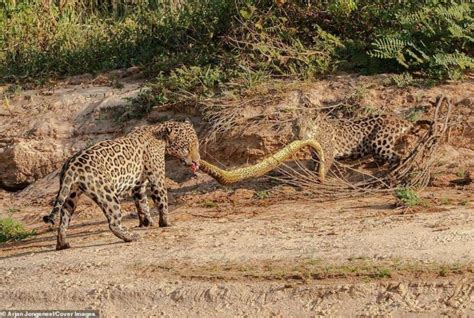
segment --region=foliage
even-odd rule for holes
[[[207,199],[205,200],[201,203],[201,206],[204,208],[216,208],[218,207],[218,203],[212,200]]]
[[[381,279],[385,278],[389,278],[393,275],[392,274],[390,270],[391,269],[386,268],[378,268],[369,276],[372,278]]]
[[[255,194],[256,198],[261,200],[266,199],[268,198],[270,194],[269,193],[267,190],[263,190],[255,192]]]
[[[299,26],[295,24],[293,20],[285,15],[283,10],[260,10],[251,4],[240,10],[241,22],[227,38],[229,45],[239,53],[239,67],[249,72],[257,70],[276,76],[309,79],[313,78],[317,75],[328,73],[336,69],[337,65],[335,54],[337,49],[343,47],[342,42],[335,36],[327,32],[315,23],[310,29],[304,24]]]
[[[402,206],[409,207],[414,207],[419,205],[423,202],[422,201],[417,193],[413,188],[409,187],[400,187],[396,189],[394,194],[397,199],[398,199]]]
[[[425,112],[426,111],[422,108],[418,107],[413,107],[415,108],[410,109],[406,116],[404,117],[408,120],[412,122],[417,122],[422,116]]]
[[[222,88],[224,82],[226,82],[228,77],[232,76],[232,72],[226,72],[220,67],[209,66],[182,66],[175,69],[167,74],[160,72],[156,78],[156,82],[153,86],[153,90],[157,93],[156,97],[158,102],[165,104],[166,103],[184,100],[191,98],[205,98],[215,96]]]
[[[340,70],[367,73],[391,72],[403,74],[393,78],[397,86],[408,86],[418,82],[419,77],[440,80],[449,78],[457,79],[473,67],[472,46],[474,24],[470,4],[453,1],[414,1],[332,0],[328,1],[300,0],[287,1],[267,0],[145,0],[123,1],[72,0],[62,1],[48,0],[7,0],[0,3],[0,75],[3,81],[40,83],[68,75],[99,72],[136,65],[142,66],[145,75],[153,79],[153,97],[145,99],[148,104],[135,115],[145,114],[153,104],[187,103],[225,95],[238,96],[267,80],[276,79],[293,79],[308,80]],[[135,114],[128,112],[127,118],[133,118]]]
[[[372,42],[373,48],[368,54],[373,57],[395,61],[404,68],[412,71],[419,71],[436,78],[460,78],[463,71],[474,67],[474,60],[464,52],[473,44],[474,19],[472,16],[470,4],[453,2],[448,4],[437,1],[427,1],[413,7],[402,9],[395,13],[395,25],[377,32],[376,39]]]
[[[392,82],[398,87],[401,88],[405,88],[410,86],[413,85],[414,81],[414,80],[413,76],[409,73],[407,72],[403,72],[405,73],[397,74],[393,74],[391,77]]]
[[[93,10],[85,10],[81,5],[62,7],[53,4],[46,6],[39,0],[18,1],[17,5],[0,9],[0,74],[7,79],[53,78],[58,76],[101,71],[143,64],[153,65],[160,70],[172,69],[186,60],[197,62],[203,57],[203,62],[207,62],[213,50],[212,38],[225,30],[229,20],[227,13],[231,1],[207,1],[189,0],[178,10],[165,1],[161,1],[149,7],[143,6],[132,6],[115,11]]]
[[[142,90],[136,97],[128,99],[128,102],[124,108],[124,109],[119,108],[114,111],[112,115],[116,122],[122,122],[133,119],[138,119],[146,116],[152,109],[154,105],[158,103],[159,99],[157,95],[151,93],[150,90]]]
[[[30,231],[26,230],[21,222],[14,219],[10,215],[4,218],[0,218],[0,243],[11,241],[16,241],[21,240],[36,234],[35,230]]]

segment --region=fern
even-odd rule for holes
[[[447,7],[445,7],[440,5],[434,8],[433,10],[439,18],[440,17],[441,17],[447,21],[461,21],[467,17],[469,17],[471,13],[471,9],[469,4],[465,3],[454,5]]]
[[[472,69],[472,58],[463,53],[464,50],[469,51],[469,47],[473,41],[474,23],[470,7],[467,3],[450,5],[435,3],[420,5],[415,10],[409,9],[401,9],[395,16],[396,20],[393,28],[383,30],[376,40],[372,42],[372,49],[368,52],[369,56],[380,59],[391,60],[406,69],[419,70],[428,75],[440,78],[448,77],[453,78],[459,78],[465,70]]]
[[[401,24],[406,26],[409,25],[414,25],[420,23],[429,19],[429,9],[426,7],[411,13],[396,14],[396,17],[400,23]]]
[[[395,58],[404,50],[408,43],[400,39],[395,38],[391,37],[380,38],[375,40],[372,44],[375,48],[368,54],[373,57],[389,59],[391,58]]]
[[[473,67],[474,59],[470,57],[463,53],[456,52],[456,53],[447,54],[445,53],[438,54],[434,55],[434,61],[438,64],[447,67],[455,65],[462,67],[464,69]]]
[[[410,66],[406,63],[404,53],[407,47],[411,46],[412,44],[404,40],[398,38],[392,37],[384,37],[375,40],[372,44],[375,48],[369,52],[370,56],[383,59],[396,59],[398,63],[402,65],[407,68]]]
[[[451,78],[456,79],[461,77],[463,71],[469,69],[474,69],[474,59],[471,57],[463,53],[456,52],[454,53],[440,53],[433,56],[432,66],[435,70],[438,69],[438,73],[442,76],[446,74]]]

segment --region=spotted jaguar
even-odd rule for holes
[[[57,238],[56,250],[65,249],[71,247],[66,238],[66,232],[80,196],[84,193],[89,197],[100,207],[107,218],[110,230],[119,238],[127,242],[139,239],[137,233],[131,233],[122,226],[122,214],[120,206],[120,198],[123,193],[131,191],[137,209],[140,227],[148,227],[154,224],[149,211],[146,189],[149,183],[151,190],[151,197],[159,213],[159,227],[169,226],[168,217],[168,206],[167,191],[165,185],[165,153],[180,159],[195,172],[199,167],[200,158],[198,137],[191,123],[187,122],[168,121],[160,124],[137,128],[123,137],[100,142],[88,148],[78,152],[66,161],[60,173],[60,187],[51,213],[43,217],[44,222],[54,224],[55,217],[60,211],[60,220]]]

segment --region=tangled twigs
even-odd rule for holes
[[[452,108],[450,100],[441,94],[438,99],[432,123],[429,129],[425,135],[419,139],[415,146],[409,155],[404,158],[397,167],[390,172],[385,178],[386,182],[393,185],[397,184],[408,185],[417,188],[422,188],[426,186],[430,179],[432,168],[435,162],[438,149],[441,142],[446,135]],[[440,111],[444,101],[447,106],[447,110],[443,124],[440,123]]]
[[[319,172],[311,170],[297,161],[297,168],[286,165],[283,161],[289,159],[291,155],[303,147],[298,148],[298,142],[294,142],[274,155],[253,166],[227,171],[202,161],[201,166],[202,170],[215,178],[219,182],[223,184],[229,184],[253,177],[260,176],[277,167],[282,175],[273,178],[283,183],[300,189],[302,194],[310,194],[315,198],[326,200],[332,198],[350,197],[358,194],[379,193],[391,192],[399,186],[409,186],[420,189],[428,184],[433,167],[436,162],[436,155],[439,151],[439,145],[444,141],[449,129],[451,110],[451,102],[444,96],[438,96],[433,118],[427,131],[416,141],[415,145],[396,167],[389,171],[379,167],[368,170],[362,165],[363,161],[350,165],[335,161],[330,177],[322,183],[316,181],[325,175],[321,172],[322,165],[319,166]],[[225,106],[213,108],[210,114],[215,121],[211,121],[216,131],[220,134],[227,130],[244,129],[248,131],[268,127],[272,119],[269,114],[276,113],[278,120],[271,128],[278,129],[295,119],[295,116],[301,115],[301,111],[294,111],[299,108],[289,104],[280,109],[272,106],[275,100],[270,101],[266,100],[266,106],[261,108],[266,112],[255,112],[249,116],[242,116],[240,108]],[[324,145],[325,140],[317,140],[318,145]],[[265,99],[258,99],[259,103],[264,103]],[[442,111],[445,104],[447,107],[446,111]],[[319,151],[323,152],[324,148]]]
[[[300,189],[302,195],[309,194],[315,199],[323,200],[349,197],[371,193],[386,193],[393,192],[397,187],[406,186],[421,189],[427,185],[430,179],[432,168],[436,161],[439,148],[448,132],[451,112],[451,102],[444,96],[439,96],[437,102],[433,118],[427,132],[419,139],[406,157],[394,168],[386,173],[378,170],[373,172],[363,171],[357,168],[337,162],[334,163],[330,178],[323,184],[315,182],[317,177],[316,172],[310,170],[301,163],[297,162],[297,168],[286,166],[281,170],[282,176],[275,179],[289,185]],[[442,105],[447,105],[447,111],[441,116]]]
[[[313,148],[317,153],[320,159],[319,170],[319,179],[322,184],[325,179],[325,173],[324,154],[319,143],[313,140],[297,140],[284,147],[276,153],[251,166],[228,171],[219,168],[203,160],[200,161],[200,166],[201,170],[216,179],[221,184],[226,185],[238,182],[249,178],[261,176],[283,164],[283,162],[291,157],[304,147],[309,146]]]

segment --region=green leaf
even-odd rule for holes
[[[245,10],[246,9],[241,9],[240,11],[240,15],[246,20],[250,19],[252,15],[251,11]]]

